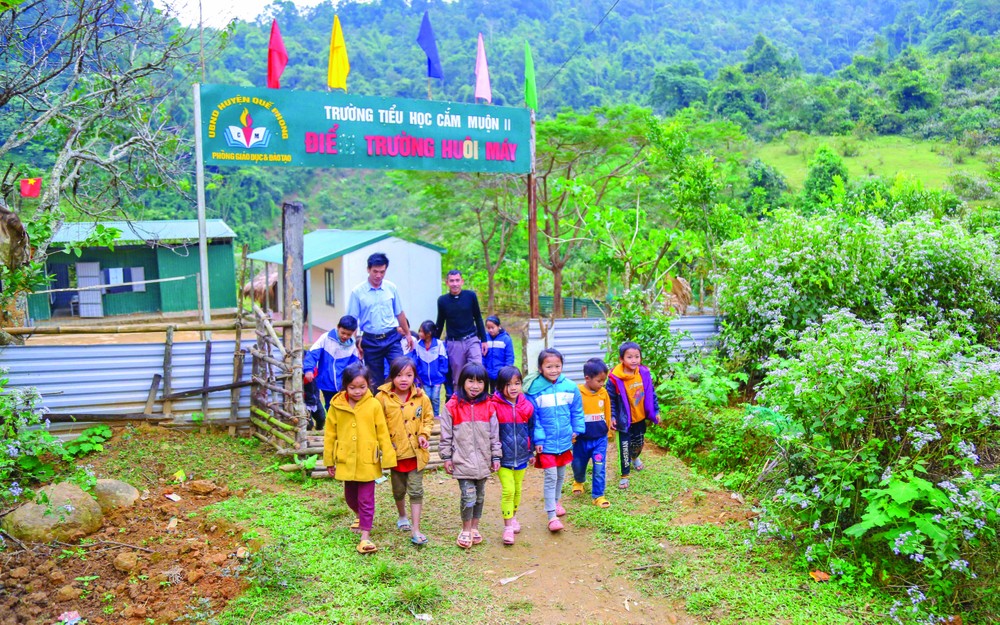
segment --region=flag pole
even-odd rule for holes
[[[536,167],[535,159],[536,147],[536,117],[534,109],[530,109],[530,138],[529,142],[530,168],[527,177],[528,223],[529,271],[529,293],[530,317],[535,319],[540,318],[539,275],[538,229],[537,208],[537,190],[535,177]]]

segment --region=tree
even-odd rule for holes
[[[678,110],[689,107],[696,102],[703,102],[707,99],[709,83],[704,77],[702,70],[693,62],[687,61],[679,64],[658,68],[653,78],[653,86],[650,95],[650,102],[655,110],[669,116]]]
[[[803,185],[803,193],[802,197],[806,210],[814,211],[828,200],[839,179],[841,184],[846,184],[848,180],[848,172],[842,158],[828,146],[824,145],[818,148],[809,164],[808,173]]]
[[[608,193],[623,185],[627,176],[635,166],[648,142],[647,136],[652,120],[650,111],[636,107],[627,106],[612,108],[595,108],[588,113],[562,112],[553,120],[538,123],[537,172],[537,200],[546,253],[541,258],[542,265],[553,274],[553,311],[557,316],[562,310],[563,270],[580,243],[589,210],[602,206]]]
[[[520,185],[520,177],[506,175],[462,174],[432,175],[414,173],[406,175],[415,183],[424,178],[424,194],[433,201],[426,211],[437,221],[448,224],[459,235],[475,231],[479,249],[471,255],[482,259],[487,276],[487,309],[491,314],[497,312],[496,291],[497,274],[505,261],[517,228],[523,218],[524,208],[523,189]]]
[[[147,0],[132,5],[114,0],[28,0],[0,15],[0,127],[0,171],[0,208],[8,208],[19,178],[42,175],[42,196],[22,218],[27,223],[45,222],[50,233],[57,231],[69,209],[94,218],[117,211],[124,212],[134,195],[148,188],[162,187],[187,178],[190,152],[170,116],[164,101],[185,82],[174,74],[176,68],[190,65],[194,54],[187,49],[190,34],[178,29],[175,21]],[[49,239],[31,241],[36,255],[45,253]],[[32,155],[33,166],[24,165],[25,155]]]
[[[7,206],[17,179],[30,174],[43,174],[43,191],[33,215],[61,214],[64,202],[81,213],[95,216],[107,210],[123,208],[132,193],[175,180],[179,172],[186,171],[189,154],[181,153],[180,132],[171,121],[163,101],[179,86],[173,69],[194,55],[185,49],[191,37],[176,31],[176,23],[150,4],[134,6],[110,0],[72,0],[66,3],[41,0],[26,3],[0,16],[0,37],[6,44],[0,51],[0,102],[4,132],[0,139],[0,161],[8,166],[0,185],[0,202]],[[19,162],[27,149],[45,150],[44,169],[30,169]]]

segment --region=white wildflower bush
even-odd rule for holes
[[[997,345],[997,326],[1000,321],[1000,270],[997,245],[988,234],[968,232],[958,220],[920,216],[888,225],[872,215],[831,214],[806,217],[791,211],[778,211],[766,225],[721,247],[720,255],[724,268],[717,277],[719,309],[725,314],[721,343],[730,358],[758,373],[772,353],[784,353],[786,341],[834,309],[845,309],[862,319],[875,320],[888,311],[904,317],[919,315],[930,321],[960,323],[972,331],[979,343]]]
[[[906,318],[890,313],[871,321],[843,308],[822,316],[785,344],[787,355],[767,361],[768,375],[758,392],[759,408],[752,408],[748,420],[756,428],[772,426],[783,469],[764,516],[756,524],[761,535],[794,538],[808,566],[824,569],[848,584],[887,586],[907,595],[892,609],[892,619],[936,622],[938,618],[965,612],[983,618],[1000,612],[995,580],[1000,570],[1000,478],[996,465],[1000,441],[1000,353],[981,344],[974,322],[946,323],[936,316]],[[916,239],[935,237],[914,227],[913,245],[918,249],[937,248]]]

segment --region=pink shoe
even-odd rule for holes
[[[505,545],[515,545],[515,531],[513,526],[505,526],[502,537],[503,543]]]
[[[564,524],[557,518],[553,518],[548,523],[548,527],[549,531],[554,533],[560,531],[564,529]]]
[[[556,513],[557,517],[560,517],[566,515],[566,511],[564,507],[559,503],[557,501],[556,509]]]
[[[517,517],[515,517],[511,519],[511,526],[513,529],[513,533],[518,534],[521,532],[521,527],[519,523],[516,518]]]

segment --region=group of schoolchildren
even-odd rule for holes
[[[538,356],[538,371],[525,377],[514,365],[511,339],[497,340],[503,331],[499,319],[492,315],[485,324],[490,337],[483,365],[473,362],[463,366],[452,394],[441,407],[439,403],[441,388],[450,379],[444,347],[434,336],[434,322],[421,323],[415,349],[391,363],[384,385],[370,390],[370,372],[352,349],[357,322],[351,317],[342,318],[335,333],[323,334],[304,357],[305,380],[324,391],[326,410],[324,429],[324,463],[330,476],[344,482],[346,503],[357,516],[350,529],[361,534],[357,552],[370,554],[378,549],[370,537],[374,517],[376,480],[388,469],[398,514],[397,529],[410,532],[413,545],[424,545],[429,539],[420,530],[423,496],[422,472],[428,461],[433,419],[440,419],[439,454],[446,472],[459,482],[462,528],[455,543],[464,550],[484,541],[479,525],[484,510],[486,481],[495,472],[501,484],[501,513],[504,521],[503,544],[512,546],[521,528],[517,518],[524,476],[529,465],[543,470],[544,504],[550,532],[560,532],[566,509],[560,504],[567,466],[573,467],[573,494],[583,494],[588,465],[593,464],[591,494],[594,504],[604,509],[611,505],[605,496],[607,444],[618,431],[622,490],[628,488],[631,470],[643,470],[641,455],[647,423],[658,423],[658,407],[650,373],[641,363],[641,348],[628,341],[619,348],[619,362],[611,371],[599,357],[588,360],[583,369],[585,383],[578,385],[563,375],[563,356],[555,349],[545,349]]]

